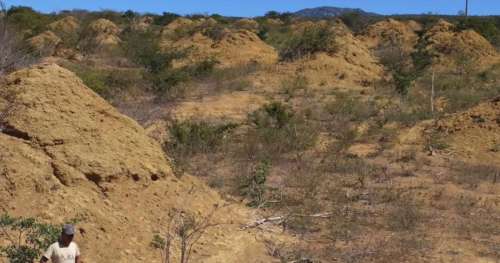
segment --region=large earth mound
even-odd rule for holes
[[[183,65],[190,64],[213,58],[220,62],[220,67],[228,67],[251,63],[271,64],[277,61],[277,53],[274,48],[268,45],[264,42],[253,32],[245,29],[237,30],[232,30],[225,28],[214,28],[218,23],[212,19],[206,19],[193,21],[188,19],[182,18],[174,21],[164,28],[162,34],[162,45],[165,50],[176,49],[190,49],[190,53],[187,59],[179,60],[177,65]]]
[[[400,21],[392,19],[388,19],[369,26],[361,36],[361,40],[371,49],[378,49],[396,46],[400,47],[402,51],[409,52],[413,51],[415,46],[418,42],[419,38],[417,32],[422,30],[422,26],[413,20],[407,21]]]
[[[436,122],[434,129],[442,133],[446,134],[446,140],[450,147],[450,151],[456,155],[477,161],[482,163],[495,164],[500,165],[500,97],[499,97],[488,102],[484,102],[473,108],[460,113],[454,114]]]
[[[158,253],[149,246],[154,232],[165,227],[165,216],[175,209],[203,216],[213,211],[215,206],[221,207],[213,219],[222,225],[210,229],[200,241],[200,246],[195,247],[194,262],[227,262],[237,258],[242,262],[273,262],[267,255],[263,243],[256,241],[255,233],[238,230],[240,224],[246,222],[251,216],[247,210],[236,205],[227,206],[217,194],[190,176],[175,178],[159,144],[149,138],[136,122],[124,116],[88,88],[72,72],[52,64],[44,64],[10,74],[0,88],[0,211],[17,216],[33,216],[52,223],[59,223],[76,218],[80,220],[77,237],[87,262],[160,262]]]
[[[332,27],[335,36],[333,45],[337,46],[336,52],[330,54],[321,52],[292,62],[281,62],[275,70],[277,72],[264,73],[257,78],[257,84],[266,87],[272,86],[279,87],[283,80],[275,76],[282,76],[286,79],[292,79],[298,76],[306,76],[311,87],[327,88],[344,87],[348,88],[369,86],[372,83],[382,78],[384,73],[382,67],[365,44],[354,36],[350,30],[338,19]],[[311,26],[319,25],[327,21],[320,21],[318,22],[305,22],[294,25],[294,31],[306,30]]]
[[[28,45],[38,54],[36,55],[46,56],[50,56],[54,54],[58,46],[62,41],[60,37],[59,37],[53,32],[49,30],[47,30],[38,35],[35,36],[29,39],[28,40]]]
[[[84,35],[80,42],[80,46],[85,48],[89,50],[100,51],[104,51],[112,49],[116,47],[121,41],[119,37],[120,29],[116,24],[109,20],[101,18],[90,23],[83,33]]]
[[[467,30],[461,31],[457,30],[456,26],[444,20],[440,20],[424,34],[423,39],[425,45],[425,49],[429,54],[435,58],[436,63],[444,65],[458,61],[469,60],[472,62],[483,65],[491,64],[497,61],[497,53],[494,47],[483,36],[472,30]]]
[[[77,33],[80,28],[80,22],[75,17],[71,16],[67,16],[63,18],[51,23],[47,27],[52,31],[63,36]]]

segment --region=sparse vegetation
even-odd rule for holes
[[[261,161],[251,168],[249,174],[244,177],[240,185],[241,194],[247,197],[250,201],[247,205],[254,207],[259,207],[265,203],[266,185],[265,185],[268,175],[269,177],[270,163],[267,161]]]
[[[22,42],[18,35],[14,30],[11,19],[9,19],[8,12],[5,5],[3,1],[0,1],[0,77],[9,72],[24,66],[28,65],[33,60],[30,56],[27,49],[26,44]],[[13,7],[8,11],[14,12]]]
[[[10,216],[7,214],[0,215],[0,243],[0,258],[4,258],[13,263],[22,263],[37,261],[45,248],[56,241],[60,233],[60,228],[56,226],[39,222],[36,218],[19,218]]]
[[[338,49],[335,39],[335,33],[329,24],[316,25],[308,26],[291,35],[288,39],[285,40],[280,49],[280,58],[284,61],[291,61],[313,55],[319,52],[323,52],[331,54],[335,53]]]
[[[279,225],[285,234],[298,235],[299,244],[269,244],[269,254],[288,262],[405,262],[438,260],[434,250],[437,228],[445,234],[443,248],[453,253],[457,244],[467,248],[469,257],[500,258],[496,238],[500,230],[493,196],[498,193],[499,168],[495,158],[500,150],[497,133],[496,106],[492,99],[500,94],[500,64],[495,66],[495,51],[480,37],[477,49],[483,44],[488,49],[484,58],[480,50],[471,50],[472,55],[443,40],[445,45],[434,48],[426,35],[441,17],[436,15],[399,16],[380,32],[391,36],[378,38],[365,32],[370,23],[393,17],[379,16],[367,17],[359,13],[343,14],[339,20],[298,18],[289,13],[271,12],[251,20],[215,15],[196,14],[182,17],[174,13],[141,14],[134,11],[118,12],[107,10],[92,12],[75,10],[43,15],[27,7],[13,7],[0,13],[0,76],[28,64],[31,58],[23,46],[27,39],[47,30],[49,23],[70,15],[77,19],[82,29],[66,34],[54,32],[63,42],[44,55],[74,72],[90,88],[128,114],[147,116],[138,120],[152,137],[159,136],[174,173],[187,171],[221,193],[226,202],[231,203],[235,196],[262,217],[276,219],[264,223]],[[171,210],[165,226],[153,239],[150,246],[161,251],[162,262],[190,262],[205,256],[204,245],[213,253],[228,240],[204,235],[212,225],[211,215]],[[155,192],[151,200],[164,200],[131,215],[140,216],[156,207],[167,207],[179,201],[197,201],[201,212],[206,206],[203,194],[188,178],[172,178],[155,174],[144,177],[127,170],[134,181],[162,185],[144,188],[165,191],[165,195]],[[450,16],[449,35],[458,35],[469,29],[477,31],[496,46],[500,46],[499,19],[494,17],[472,17],[464,20]],[[0,91],[0,137],[13,145],[1,146],[9,155],[10,147],[32,147],[20,138],[12,138],[14,122],[9,114],[19,109],[12,106],[17,97]],[[117,24],[113,31],[114,48],[95,51],[85,29],[99,17]],[[0,240],[2,256],[16,258],[13,262],[30,262],[25,258],[38,256],[33,238],[23,238],[24,245],[15,244],[8,248],[10,238]],[[2,217],[0,227],[9,227],[8,234],[21,230],[27,235],[36,234],[42,224],[32,219]],[[91,174],[104,197],[118,191],[122,181]],[[25,186],[16,182],[18,169],[7,168],[0,172],[9,195]],[[457,122],[466,122],[468,127],[433,130],[434,126],[458,115]],[[11,90],[26,84],[23,77],[0,79]],[[54,161],[46,177],[59,179],[66,171]],[[469,152],[462,154],[461,140],[472,136],[483,143],[466,145]],[[57,191],[59,186],[46,185],[35,180],[35,191]],[[193,198],[170,199],[170,185],[177,187],[174,193],[193,194]],[[252,58],[229,58],[225,48],[237,55],[255,52]],[[495,105],[484,115],[474,113],[487,102]],[[153,211],[153,217],[144,216],[144,221],[154,225],[159,216]],[[146,143],[138,143],[125,149],[156,146]],[[475,161],[483,156],[492,163],[482,164]],[[474,46],[473,39],[461,39],[467,45]],[[138,163],[142,170],[151,170],[147,164]],[[202,253],[194,253],[199,239]],[[138,162],[146,162],[151,156],[144,155]],[[33,131],[33,140],[44,137]],[[341,20],[353,31],[343,28]],[[67,169],[81,169],[75,164]],[[66,187],[71,192],[80,187]],[[215,194],[207,201],[218,200]],[[24,101],[18,107],[29,107]],[[160,151],[159,162],[165,162]],[[164,118],[171,115],[181,120]],[[199,110],[207,111],[193,116]]]
[[[314,144],[318,135],[318,131],[314,128],[313,124],[300,114],[293,111],[290,107],[278,102],[274,102],[266,105],[254,112],[248,117],[252,128],[248,130],[246,142],[249,144],[251,151],[249,154],[255,156],[255,151],[261,146],[260,153],[269,157],[274,156],[292,151],[298,151],[306,149]]]
[[[204,217],[182,211],[171,211],[168,216],[166,226],[162,229],[160,234],[155,234],[150,244],[154,248],[160,250],[161,254],[160,259],[162,263],[172,263],[174,259],[177,259],[179,263],[190,263],[194,245],[195,246],[208,229],[217,226],[218,224],[212,222],[215,213],[218,207],[216,207],[210,214]],[[173,247],[178,248],[178,256],[174,258]]]
[[[214,152],[223,142],[226,137],[236,126],[235,124],[211,124],[206,122],[194,121],[174,121],[171,125],[169,130],[171,137],[165,146],[168,150],[168,152],[180,158],[187,157],[200,153],[207,153]]]

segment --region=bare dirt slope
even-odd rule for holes
[[[425,46],[425,50],[435,57],[435,60],[437,64],[450,67],[450,63],[454,64],[463,62],[465,60],[469,60],[479,65],[490,65],[498,61],[498,55],[495,49],[483,36],[472,30],[467,30],[461,31],[456,29],[454,25],[444,20],[440,20],[424,34],[423,39]]]
[[[487,102],[485,102],[471,109],[453,115],[436,122],[435,129],[445,134],[450,145],[450,151],[454,154],[479,163],[500,165],[500,97]]]
[[[422,26],[414,21],[400,21],[393,19],[388,19],[369,26],[361,36],[362,41],[368,46],[373,49],[399,46],[403,51],[412,52],[419,39],[417,32],[422,30]]]
[[[237,259],[242,262],[273,262],[268,256],[264,245],[255,233],[238,230],[240,225],[252,219],[251,212],[237,205],[229,205],[221,199],[219,195],[188,175],[178,179],[173,175],[169,163],[157,142],[149,138],[136,122],[124,116],[87,88],[73,73],[53,64],[44,64],[10,74],[1,88],[0,107],[3,119],[0,128],[0,211],[19,216],[35,216],[52,223],[60,223],[73,218],[79,219],[77,239],[82,248],[86,262],[158,262],[158,252],[151,249],[149,244],[155,231],[160,229],[167,213],[175,209],[205,216],[217,206],[221,207],[214,217],[214,221],[223,225],[210,229],[195,249],[194,262],[225,262],[229,259]]]

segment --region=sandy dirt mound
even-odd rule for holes
[[[73,218],[79,218],[77,239],[85,256],[85,262],[159,262],[158,253],[149,247],[154,231],[160,230],[166,214],[174,208],[205,216],[217,206],[222,206],[213,219],[218,223],[228,224],[210,229],[195,249],[194,262],[229,262],[236,257],[243,262],[273,262],[267,257],[263,243],[257,242],[255,233],[238,230],[239,225],[248,221],[252,216],[247,209],[237,206],[226,206],[219,196],[196,179],[186,176],[179,179],[173,176],[169,165],[158,143],[149,138],[144,131],[136,122],[121,114],[89,89],[72,73],[58,66],[46,64],[19,71],[8,76],[6,84],[1,87],[0,108],[2,115],[0,130],[0,211],[19,216],[36,216],[53,223],[60,223]]]
[[[257,32],[259,27],[259,23],[257,21],[250,19],[241,19],[235,22],[235,26],[239,28],[254,32]]]
[[[49,56],[53,55],[56,50],[58,46],[62,41],[58,36],[51,31],[46,31],[42,33],[29,39],[28,38],[28,43],[32,49],[36,51],[39,54],[43,56]]]
[[[150,16],[143,16],[145,17],[141,17],[134,20],[131,26],[131,29],[135,31],[143,32],[150,28],[154,21],[154,18]]]
[[[218,29],[217,37],[211,37],[209,32],[217,23],[214,19],[198,20],[194,21],[187,19],[178,19],[165,27],[162,32],[162,47],[166,50],[191,48],[188,58],[177,62],[176,65],[179,66],[196,63],[207,59],[214,58],[220,62],[219,67],[230,67],[254,62],[264,64],[271,64],[277,62],[277,53],[274,48],[268,45],[264,42],[253,32],[244,29],[240,30]]]
[[[469,158],[481,162],[493,163],[500,164],[500,97],[488,102],[482,103],[475,107],[464,112],[452,115],[436,122],[434,129],[446,135],[446,141],[449,143],[451,152],[460,156]]]
[[[65,35],[72,34],[76,33],[80,28],[80,24],[78,20],[74,17],[72,16],[67,16],[50,24],[48,26],[49,29],[57,34],[61,34]]]
[[[80,44],[82,46],[88,49],[97,50],[107,50],[115,48],[121,41],[118,35],[121,31],[119,27],[111,21],[106,19],[101,18],[89,24],[84,33],[84,37]]]
[[[297,61],[280,63],[278,66],[266,72],[263,72],[257,76],[255,85],[265,88],[270,87],[280,88],[281,84],[284,79],[291,79],[297,76],[306,76],[311,87],[320,89],[341,87],[352,88],[369,86],[383,76],[383,69],[366,45],[354,36],[350,30],[340,21],[336,21],[332,28],[336,34],[335,41],[338,49],[334,54],[318,53],[310,57],[306,57]],[[312,24],[312,22],[306,22],[294,26],[295,30],[302,30]],[[325,23],[327,22],[321,21],[317,23]]]
[[[445,65],[453,62],[453,61],[466,59],[479,64],[490,64],[497,61],[497,53],[494,47],[482,36],[473,30],[457,31],[455,26],[452,24],[443,20],[440,20],[424,34],[423,39],[426,46],[425,50],[435,58],[437,64]]]
[[[392,19],[388,19],[369,26],[361,36],[361,40],[371,49],[377,49],[389,47],[396,45],[400,47],[403,51],[412,52],[419,39],[417,32],[422,30],[422,26],[416,22],[411,20],[409,21],[399,21]]]

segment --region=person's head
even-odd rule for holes
[[[69,224],[65,224],[64,226],[63,224],[61,235],[61,242],[64,244],[70,244],[73,239],[75,232],[75,228],[73,225]]]

